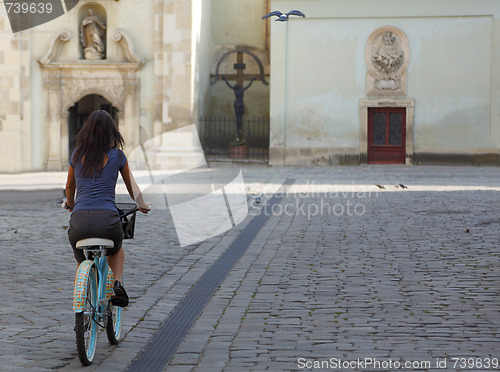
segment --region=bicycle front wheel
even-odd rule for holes
[[[97,271],[95,266],[92,266],[88,274],[86,286],[85,306],[83,311],[75,313],[75,321],[76,341],[79,359],[82,364],[86,366],[90,365],[93,361],[95,354],[97,343],[97,337],[98,325],[96,321],[98,302],[98,292]]]
[[[122,327],[123,317],[123,308],[121,307],[112,305],[109,301],[107,310],[108,316],[106,326],[106,330],[109,343],[113,345],[117,345],[120,340]]]

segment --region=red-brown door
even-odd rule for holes
[[[404,164],[406,155],[405,151],[406,145],[406,108],[396,108],[391,107],[387,108],[368,108],[368,163],[373,164]]]

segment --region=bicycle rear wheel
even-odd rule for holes
[[[97,271],[95,266],[93,265],[88,274],[86,288],[85,307],[83,311],[75,314],[75,321],[76,341],[79,359],[82,364],[86,366],[92,364],[95,354],[97,343],[97,337],[98,325],[95,319],[98,305],[98,294]]]
[[[113,345],[117,345],[120,341],[123,319],[123,308],[118,306],[114,306],[109,301],[107,311],[108,316],[106,326],[106,330],[109,343]]]

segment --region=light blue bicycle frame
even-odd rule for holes
[[[94,252],[94,260],[85,260],[80,265],[75,282],[73,309],[76,313],[85,311],[86,298],[87,290],[93,291],[93,287],[87,288],[87,286],[91,286],[89,274],[94,266],[97,270],[97,294],[97,300],[91,306],[96,308],[90,309],[90,313],[87,314],[90,318],[92,330],[89,342],[90,343],[88,349],[89,353],[88,357],[93,359],[93,353],[97,339],[97,325],[106,327],[108,312],[108,302],[113,293],[112,286],[112,274],[109,268],[105,254],[105,249],[101,247],[84,248],[87,258],[87,252]],[[121,325],[123,309],[120,307],[116,307],[115,318],[115,322],[118,326],[115,331],[115,338],[118,339],[121,331]]]

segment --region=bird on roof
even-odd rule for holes
[[[294,15],[302,17],[306,16],[301,12],[297,10],[292,10],[285,14],[279,11],[274,11],[269,13],[262,17],[262,19],[264,19],[273,16],[277,16],[278,18],[274,21],[282,21],[280,22],[288,21],[288,19],[290,15]]]

